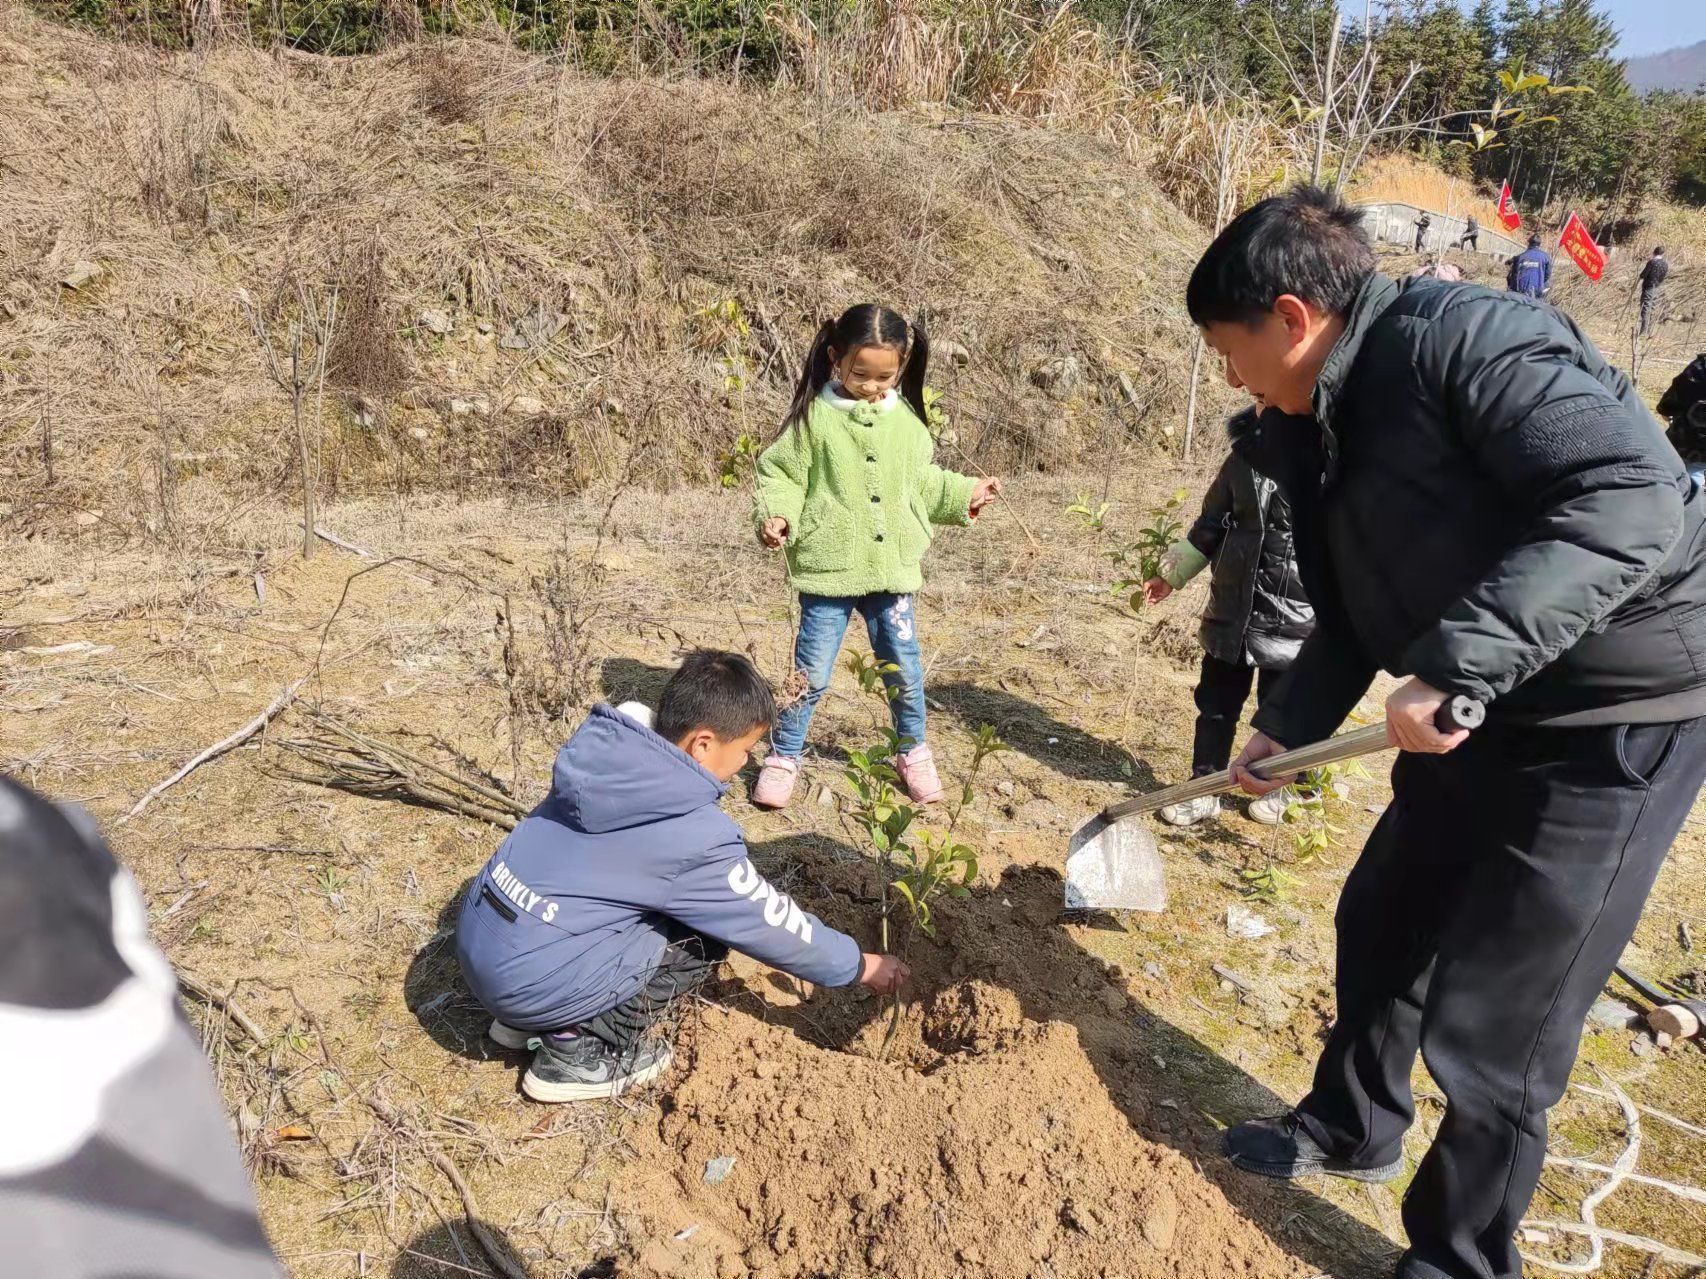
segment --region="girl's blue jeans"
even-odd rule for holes
[[[812,716],[832,677],[846,630],[855,611],[864,617],[873,651],[879,662],[896,666],[899,672],[884,677],[893,694],[890,704],[894,727],[906,750],[924,742],[926,729],[923,669],[912,596],[879,593],[853,597],[800,596],[800,623],[794,651],[794,666],[806,675],[809,687],[805,697],[781,711],[771,740],[775,755],[796,759],[803,750]]]

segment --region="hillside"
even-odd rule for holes
[[[1687,93],[1706,85],[1706,40],[1695,44],[1672,49],[1656,54],[1628,59],[1626,66],[1626,75],[1631,88],[1641,94],[1661,90],[1672,90]]]
[[[1206,578],[1135,614],[1111,555],[1193,513],[1217,465],[1231,392],[1205,360],[1196,456],[1180,456],[1194,336],[1179,299],[1209,229],[1186,213],[1228,125],[1160,94],[1104,131],[1081,126],[1076,103],[1024,83],[1036,119],[936,107],[866,111],[829,92],[760,90],[712,76],[595,77],[496,40],[419,41],[348,59],[228,44],[169,54],[57,27],[0,0],[0,771],[92,812],[146,896],[151,933],[178,971],[273,1244],[290,1279],[1229,1279],[1388,1279],[1394,1268],[1404,1187],[1244,1178],[1221,1159],[1221,1129],[1301,1096],[1333,1011],[1334,907],[1359,843],[1391,799],[1381,755],[1302,824],[1261,828],[1232,800],[1218,822],[1159,833],[1171,898],[1163,914],[1065,914],[1061,875],[1071,831],[1114,799],[1188,776]],[[498,1048],[458,968],[451,932],[471,877],[546,788],[558,746],[594,701],[654,700],[684,649],[740,649],[785,687],[796,604],[750,529],[750,438],[770,432],[809,336],[825,313],[872,295],[925,317],[935,335],[944,463],[1003,474],[1005,494],[972,528],[942,530],[917,599],[934,747],[952,798],[923,822],[976,850],[968,896],[938,899],[933,934],[911,925],[855,812],[846,766],[877,739],[887,709],[841,672],[819,709],[796,803],[781,813],[749,806],[750,766],[723,802],[776,887],[869,950],[892,945],[915,970],[899,1006],[735,962],[679,1015],[678,1062],[660,1084],[608,1102],[545,1109],[517,1091],[526,1055]],[[1583,1202],[1614,1164],[1635,1174],[1598,1206],[1606,1279],[1683,1279],[1706,1254],[1697,1186],[1706,1054],[1611,1022],[1586,1035],[1524,1251],[1581,1269]],[[1668,858],[1629,962],[1705,992],[1706,809]],[[1696,339],[1700,212],[1664,208],[1651,226],[1674,247],[1677,305],[1651,351],[1666,359]],[[1365,194],[1482,209],[1487,191],[1407,160],[1370,166]],[[1610,349],[1626,338],[1631,255],[1602,287],[1559,286]],[[138,800],[280,699],[281,713],[136,811]],[[299,466],[305,454],[329,540],[302,553]],[[1420,1066],[1411,1168],[1445,1114]],[[1645,1145],[1603,1090],[1608,1079],[1648,1108]],[[986,728],[1009,748],[982,760]],[[1379,715],[1380,685],[1353,718]]]
[[[862,112],[709,83],[585,78],[499,45],[471,41],[344,60],[225,47],[209,54],[164,54],[68,33],[12,8],[0,27],[0,134],[53,141],[12,151],[0,197],[0,444],[32,520],[94,510],[125,533],[159,532],[179,484],[280,492],[297,472],[291,397],[268,362],[257,324],[284,371],[293,324],[301,330],[304,436],[324,493],[495,486],[564,493],[623,473],[656,486],[713,479],[743,434],[769,431],[820,317],[867,296],[925,318],[943,347],[931,380],[952,392],[958,442],[987,466],[1052,469],[1168,438],[1181,424],[1190,333],[1180,302],[1185,272],[1205,238],[1118,147],[994,118]]]

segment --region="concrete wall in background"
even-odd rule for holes
[[[1403,203],[1387,202],[1360,205],[1366,226],[1375,240],[1408,248],[1414,245],[1416,229],[1414,224],[1422,211],[1419,207]],[[1429,210],[1431,224],[1426,234],[1423,252],[1437,253],[1456,248],[1466,226],[1466,220]],[[1526,246],[1526,238],[1519,241],[1497,229],[1481,225],[1478,236],[1479,252],[1485,256],[1507,258],[1521,252]]]

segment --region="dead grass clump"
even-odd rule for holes
[[[473,122],[479,115],[479,100],[476,69],[451,46],[441,43],[414,46],[410,59],[416,76],[416,97],[419,107],[440,124],[452,125]]]
[[[328,351],[327,378],[334,387],[374,406],[383,407],[407,385],[412,372],[399,336],[400,327],[390,304],[384,240],[375,228],[356,243],[345,242],[340,248],[331,274],[339,299],[339,322]]]
[[[136,176],[142,204],[150,216],[162,223],[184,222],[204,229],[210,225],[212,212],[211,190],[218,148],[234,141],[234,130],[216,92],[203,82],[175,83],[157,79],[135,146]]]

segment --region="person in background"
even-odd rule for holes
[[[1298,574],[1289,508],[1273,481],[1256,473],[1235,452],[1230,452],[1205,495],[1200,514],[1185,537],[1164,553],[1160,574],[1144,583],[1145,603],[1158,603],[1212,564],[1211,589],[1198,637],[1204,652],[1194,697],[1197,708],[1192,760],[1192,778],[1226,769],[1245,703],[1254,681],[1260,706],[1289,667],[1314,623]],[[1219,813],[1219,798],[1211,795],[1162,807],[1158,816],[1170,825],[1191,826]],[[1289,787],[1250,802],[1249,817],[1264,824],[1277,825],[1296,793]],[[1230,419],[1227,430],[1234,443],[1255,427],[1257,412],[1250,408]]]
[[[1538,235],[1530,235],[1526,250],[1510,259],[1507,272],[1507,289],[1535,300],[1542,300],[1549,294],[1552,271],[1552,259],[1540,246]]]
[[[1463,281],[1462,270],[1454,264],[1437,259],[1412,272],[1406,277],[1408,280],[1433,279],[1454,283]]]
[[[1669,273],[1669,264],[1662,246],[1655,248],[1639,274],[1639,322],[1637,336],[1647,337],[1657,320],[1657,314],[1662,297],[1664,285]]]
[[[1460,249],[1467,248],[1478,253],[1479,224],[1472,214],[1467,216],[1465,228],[1460,238],[1457,247]]]
[[[58,1279],[111,1279],[115,1276],[170,1276],[174,1279],[282,1279],[202,1046],[178,1006],[175,974],[148,935],[146,907],[134,879],[115,859],[84,812],[56,806],[9,779],[0,778],[0,1241],[0,1274]]]
[[[1414,251],[1419,253],[1424,250],[1426,237],[1431,225],[1431,215],[1424,210],[1415,222],[1416,232],[1414,247]]]

